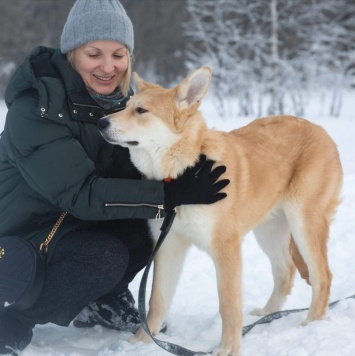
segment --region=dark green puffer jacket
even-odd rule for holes
[[[97,120],[106,114],[87,93],[84,83],[78,73],[74,71],[60,51],[43,47],[38,47],[32,51],[16,72],[9,84],[5,98],[8,109],[5,126],[0,141],[0,236],[15,235],[30,239],[38,245],[43,241],[62,211],[69,212],[50,245],[50,252],[63,234],[90,221],[133,218],[154,218],[157,214],[158,208],[164,201],[163,182],[137,180],[137,173],[130,162],[127,149],[114,147],[103,140],[96,126]],[[105,203],[122,202],[124,206],[106,207]],[[117,110],[123,109],[128,99],[124,99]]]

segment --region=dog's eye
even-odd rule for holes
[[[142,114],[147,112],[149,111],[141,107],[137,107],[136,110],[137,113]]]

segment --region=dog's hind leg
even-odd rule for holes
[[[158,334],[168,311],[181,273],[184,260],[188,249],[191,244],[186,240],[175,234],[171,231],[168,237],[161,246],[154,260],[154,270],[152,292],[149,304],[149,311],[147,317],[147,322],[150,330],[153,335]],[[148,342],[152,340],[150,338],[145,332],[142,326],[133,337],[128,341],[133,342],[141,341]]]
[[[298,249],[298,248],[292,236],[291,235],[290,248],[290,253],[292,257],[292,259],[299,273],[304,280],[310,285],[309,277],[309,273],[307,265],[304,260]]]
[[[317,208],[297,208],[293,205],[289,204],[286,210],[295,242],[300,253],[308,268],[309,276],[309,282],[312,287],[312,300],[308,315],[303,325],[311,321],[322,319],[326,314],[331,284],[332,275],[329,268],[327,254],[327,242],[329,233],[330,217],[321,210],[317,211]]]
[[[330,224],[339,201],[339,194],[341,189],[343,173],[336,146],[319,128],[314,128],[313,137],[303,149],[292,178],[284,195],[283,204],[284,210],[291,229],[292,235],[299,252],[308,268],[309,282],[312,288],[312,300],[307,317],[303,325],[311,321],[322,319],[326,313],[329,299],[332,276],[328,265],[327,246]],[[313,140],[317,136],[319,140]]]
[[[295,272],[295,267],[289,252],[290,238],[290,229],[285,214],[280,208],[278,211],[274,213],[270,219],[262,223],[253,229],[257,242],[265,253],[270,259],[274,283],[273,291],[268,301],[264,307],[255,309],[250,314],[262,316],[280,310],[292,288]]]

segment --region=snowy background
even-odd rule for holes
[[[338,145],[345,175],[342,195],[343,200],[331,229],[331,235],[328,246],[330,264],[333,275],[331,294],[331,301],[342,299],[339,303],[329,311],[325,320],[314,322],[305,327],[298,326],[305,318],[306,312],[293,314],[263,326],[257,326],[244,337],[242,349],[244,356],[332,356],[355,355],[355,299],[344,299],[355,294],[355,116],[354,91],[344,94],[343,108],[340,116],[336,119],[323,116],[319,109],[319,104],[308,107],[307,118],[324,127],[329,133]],[[208,256],[193,247],[189,253],[173,304],[167,319],[168,329],[166,335],[157,335],[160,339],[175,343],[197,351],[210,351],[218,344],[221,334],[221,322],[218,311],[218,302],[214,267]],[[35,327],[32,343],[22,352],[21,356],[161,356],[169,354],[154,344],[131,344],[127,342],[131,333],[120,333],[99,327],[91,329],[76,329],[71,325],[67,328],[49,324]],[[244,325],[254,323],[258,318],[247,314],[254,308],[264,306],[271,292],[272,286],[272,278],[269,263],[250,233],[245,239],[243,247],[243,265]],[[212,98],[208,98],[201,107],[209,126],[224,130],[230,130],[245,125],[253,119],[249,117],[220,120],[216,115]],[[293,290],[283,309],[304,308],[310,305],[311,289],[297,274]],[[136,277],[131,286],[132,293],[137,296],[141,274]],[[6,111],[4,103],[0,101],[0,127],[3,127]]]

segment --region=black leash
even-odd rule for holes
[[[143,328],[156,344],[165,350],[175,355],[182,356],[188,356],[209,355],[210,353],[199,351],[193,351],[178,345],[156,339],[152,334],[147,324],[145,303],[146,295],[146,286],[150,268],[155,256],[167,235],[171,227],[177,211],[168,211],[161,227],[161,233],[152,254],[149,259],[144,272],[140,283],[138,299],[138,308]],[[257,325],[270,323],[274,320],[276,320],[293,313],[296,313],[308,310],[310,308],[304,308],[302,309],[297,309],[274,312],[263,317],[254,323],[243,327],[242,330],[242,336],[244,336]],[[337,300],[329,304],[329,308],[331,308],[341,300]],[[345,298],[346,299],[355,299],[355,295]]]
[[[147,324],[145,303],[146,295],[146,289],[147,279],[149,274],[150,268],[155,256],[168,233],[170,229],[176,215],[176,211],[174,210],[168,212],[162,224],[161,229],[161,233],[152,254],[149,259],[144,272],[140,283],[138,301],[138,308],[143,328],[156,344],[167,351],[173,354],[183,356],[187,356],[208,355],[208,353],[202,352],[195,352],[172,343],[162,341],[155,338],[152,334]]]
[[[305,308],[301,309],[296,309],[280,311],[275,312],[267,315],[263,317],[254,323],[243,327],[242,332],[242,336],[246,335],[247,333],[257,325],[265,324],[270,323],[275,320],[279,319],[293,313],[296,313],[306,311],[310,309],[308,308]],[[327,305],[330,309],[342,300],[345,300],[343,299],[332,302]],[[355,295],[347,297],[344,299],[355,299]]]

